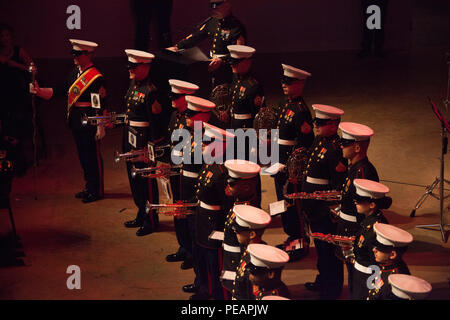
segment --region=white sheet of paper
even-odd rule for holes
[[[281,200],[276,202],[270,203],[269,207],[270,215],[273,216],[281,213],[286,211],[287,209],[287,203],[285,200]]]
[[[267,168],[262,169],[261,172],[262,175],[274,175],[278,173],[278,172],[284,168],[285,168],[285,165],[278,162]]]
[[[218,231],[214,231],[209,235],[209,239],[217,240],[219,241],[223,241],[224,239],[224,232]]]
[[[172,194],[171,190],[170,181],[169,179],[165,177],[164,177],[159,178],[159,179],[161,183],[163,193],[163,197],[165,197],[168,199],[172,199]]]
[[[236,277],[236,272],[231,271],[227,270],[225,270],[222,272],[221,279],[225,280],[229,280],[234,281]]]

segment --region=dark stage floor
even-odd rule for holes
[[[179,263],[167,263],[164,258],[177,248],[171,217],[162,216],[160,231],[142,238],[135,237],[135,231],[123,227],[123,222],[134,217],[135,213],[123,164],[117,165],[113,163],[113,152],[120,147],[121,129],[109,130],[102,146],[105,169],[105,199],[91,204],[83,204],[72,196],[82,187],[82,176],[71,135],[64,123],[65,103],[60,99],[40,103],[39,111],[46,139],[47,153],[37,170],[37,200],[34,199],[33,169],[14,181],[12,201],[18,231],[22,239],[25,255],[22,259],[25,265],[0,268],[0,299],[188,299],[189,295],[182,292],[180,287],[193,281],[193,270],[180,270]],[[259,55],[255,63],[255,73],[266,89],[266,97],[269,104],[275,103],[281,95],[279,84],[280,62],[291,64],[313,73],[305,90],[305,98],[308,104],[320,103],[338,106],[346,112],[342,120],[360,122],[373,128],[375,132],[368,155],[377,168],[381,178],[391,190],[394,205],[385,213],[390,222],[413,233],[415,240],[404,257],[412,273],[429,281],[433,286],[432,299],[450,299],[450,244],[442,242],[440,232],[415,228],[419,224],[430,224],[439,222],[439,201],[430,197],[417,212],[416,218],[410,218],[409,214],[419,198],[439,174],[439,158],[441,150],[440,126],[427,102],[428,95],[441,107],[447,84],[447,67],[444,56],[447,48],[427,47],[404,53],[389,54],[386,59],[370,58],[357,61],[354,52],[339,52]],[[314,249],[305,260],[286,265],[283,278],[296,299],[317,299],[316,294],[304,290],[303,283],[314,280],[316,255]],[[107,76],[113,109],[119,110],[128,82],[123,60],[105,59],[97,62]],[[39,62],[41,78],[48,83],[63,78],[70,61],[43,61]],[[68,265],[79,265],[82,273],[81,290],[68,290],[66,285]],[[285,239],[280,219],[276,218],[264,237],[269,244],[276,245]],[[266,175],[263,179],[263,208],[276,199],[273,181]],[[0,231],[4,239],[10,228],[7,213],[0,215]],[[449,214],[446,201],[444,214],[447,221]],[[446,176],[450,176],[450,170],[445,169]],[[348,298],[345,291],[341,299]]]

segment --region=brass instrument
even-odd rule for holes
[[[343,247],[352,247],[355,240],[355,236],[351,237],[342,236],[338,235],[326,234],[316,232],[314,233],[310,233],[310,237],[321,240]]]
[[[82,120],[82,124],[83,126],[90,125],[96,126],[100,125],[111,124],[115,125],[124,124],[127,122],[127,115],[125,114],[117,114],[116,112],[112,112],[108,114],[101,116],[83,116]]]
[[[183,217],[189,214],[193,214],[193,209],[189,208],[194,208],[198,206],[198,203],[184,203],[181,201],[171,204],[150,204],[147,200],[146,209],[146,213],[149,213],[151,209],[152,210],[156,209],[159,212],[163,211],[162,212],[166,215],[181,217]]]
[[[132,150],[128,152],[122,154],[117,151],[115,151],[114,160],[117,163],[121,161],[119,160],[131,161],[131,160],[140,156],[145,156],[148,152],[146,148],[142,148],[144,149],[134,150]]]
[[[114,161],[117,163],[123,159],[127,161],[131,161],[136,158],[141,157],[147,158],[151,163],[155,163],[156,159],[162,157],[164,154],[166,149],[170,149],[170,144],[159,146],[157,146],[149,141],[146,148],[130,151],[122,154],[117,151],[115,152]]]
[[[152,163],[154,163],[156,159],[162,157],[164,154],[166,149],[169,149],[170,151],[170,144],[160,145],[162,146],[157,146],[154,144],[150,142],[148,142],[147,147],[148,153],[148,157]]]
[[[286,194],[285,192],[284,197],[288,199],[309,199],[327,201],[333,202],[342,200],[342,195],[340,191],[334,190],[331,190],[327,191],[316,191],[309,193],[305,192],[301,192]]]
[[[172,176],[177,175],[181,174],[180,173],[179,171],[172,171],[175,169],[181,169],[182,165],[172,166],[168,164],[160,164],[162,165],[152,167],[142,168],[136,168],[133,166],[131,171],[131,175],[134,179],[138,175],[143,177],[144,178],[159,178]]]
[[[231,99],[230,88],[230,84],[226,83],[214,87],[212,91],[210,96],[210,100],[216,104],[216,106],[212,111],[217,117],[221,122],[228,124],[230,120]]]
[[[259,136],[259,130],[262,129],[266,129],[267,131],[267,139],[270,139],[270,130],[272,129],[276,129],[277,127],[277,122],[278,120],[277,115],[274,109],[274,108],[267,106],[260,108],[254,119],[253,124],[254,128],[257,132]]]

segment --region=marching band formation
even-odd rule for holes
[[[380,183],[377,171],[366,155],[374,131],[363,124],[341,121],[345,111],[333,106],[314,104],[311,112],[302,97],[304,87],[310,73],[286,64],[281,65],[284,100],[277,106],[266,106],[262,85],[251,74],[251,64],[255,49],[246,45],[245,27],[232,15],[230,2],[223,0],[210,0],[213,13],[196,31],[168,50],[176,52],[187,49],[208,37],[212,42],[209,70],[214,89],[209,100],[196,96],[198,85],[178,79],[169,79],[171,91],[168,96],[151,82],[151,66],[154,54],[127,48],[130,84],[125,96],[125,114],[109,113],[105,108],[106,90],[102,74],[92,63],[92,54],[97,44],[89,41],[70,39],[75,68],[65,92],[68,99],[68,120],[76,145],[86,184],[84,189],[75,195],[86,203],[103,198],[103,166],[98,142],[105,136],[105,128],[124,125],[122,153],[117,153],[116,161],[125,160],[131,191],[137,210],[136,218],[125,223],[126,228],[138,228],[136,236],[145,236],[158,230],[158,212],[173,215],[176,237],[179,249],[165,258],[169,262],[182,262],[181,269],[194,269],[195,280],[181,289],[192,294],[191,300],[222,299],[248,300],[279,297],[291,298],[288,287],[282,282],[282,270],[287,263],[303,259],[308,253],[312,238],[317,255],[317,276],[313,281],[304,283],[307,289],[318,293],[321,299],[336,299],[341,296],[344,283],[344,264],[347,270],[350,299],[423,299],[432,290],[429,283],[411,275],[402,257],[413,239],[411,234],[389,224],[382,212],[392,204],[388,187]],[[236,151],[236,129],[248,130],[276,129],[274,136],[258,135],[259,143],[263,140],[269,150],[278,150],[277,162],[269,165],[248,161],[257,148],[249,142],[244,144],[245,152]],[[274,177],[277,200],[268,212],[261,208],[261,175],[264,171]],[[264,230],[269,227],[275,214],[280,214],[286,241],[273,247],[263,240]],[[40,88],[35,82],[31,92],[48,100],[53,94],[53,88]],[[157,178],[171,197],[172,203],[160,203]],[[189,144],[179,149],[174,138],[181,132],[188,132]],[[205,161],[208,155],[217,161]]]

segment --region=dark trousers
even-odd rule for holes
[[[343,262],[337,258],[334,245],[321,240],[315,239],[314,242],[318,258],[317,263],[317,269],[319,273],[316,278],[316,282],[320,288],[320,295],[321,299],[335,299],[339,297],[342,291],[343,283]],[[335,234],[335,225],[332,223],[328,206],[322,201],[308,200],[303,202],[307,213],[311,232],[318,232],[326,234]]]
[[[352,277],[352,287],[350,299],[355,300],[364,300],[368,297],[369,291],[368,287],[367,286],[367,279],[372,275],[361,272],[360,271],[353,268]]]
[[[131,8],[135,24],[135,49],[148,51],[150,39],[150,28],[152,19],[157,22],[156,24],[158,35],[158,47],[163,48],[170,47],[172,44],[171,36],[170,21],[172,10],[173,0],[131,0]]]
[[[222,269],[222,248],[216,249],[209,249],[195,244],[193,248],[194,250],[194,260],[197,266],[197,275],[199,287],[199,293],[212,297],[215,300],[224,300],[224,297],[226,289],[221,286],[220,277]]]
[[[148,200],[151,203],[159,203],[159,195],[157,183],[156,179],[144,178],[138,175],[136,177],[132,177],[131,172],[133,165],[137,168],[143,168],[147,166],[145,163],[135,162],[137,163],[127,162],[127,172],[133,199],[138,209],[138,212],[136,218],[139,222],[143,222],[143,227],[155,229],[159,226],[159,217],[157,211],[153,210],[147,214],[146,211],[146,204]]]
[[[363,18],[363,38],[361,46],[363,51],[371,52],[373,45],[375,52],[381,52],[384,43],[385,33],[384,29],[385,25],[385,18],[387,6],[387,0],[362,0]],[[381,22],[380,29],[368,29],[366,24],[368,18],[374,13],[367,14],[366,12],[367,8],[372,5],[376,5],[380,8]]]
[[[84,173],[85,189],[91,194],[95,196],[103,197],[104,195],[103,162],[100,151],[100,142],[95,140],[96,127],[90,126],[79,128],[72,130],[73,135],[76,145],[80,163]]]
[[[292,206],[287,208],[285,212],[281,213],[282,222],[284,231],[292,240],[301,238],[301,231],[302,233],[299,214],[296,206]],[[287,176],[282,173],[278,173],[275,177],[275,187],[277,196],[277,200],[280,201],[285,199],[283,193],[283,187],[287,180]]]

